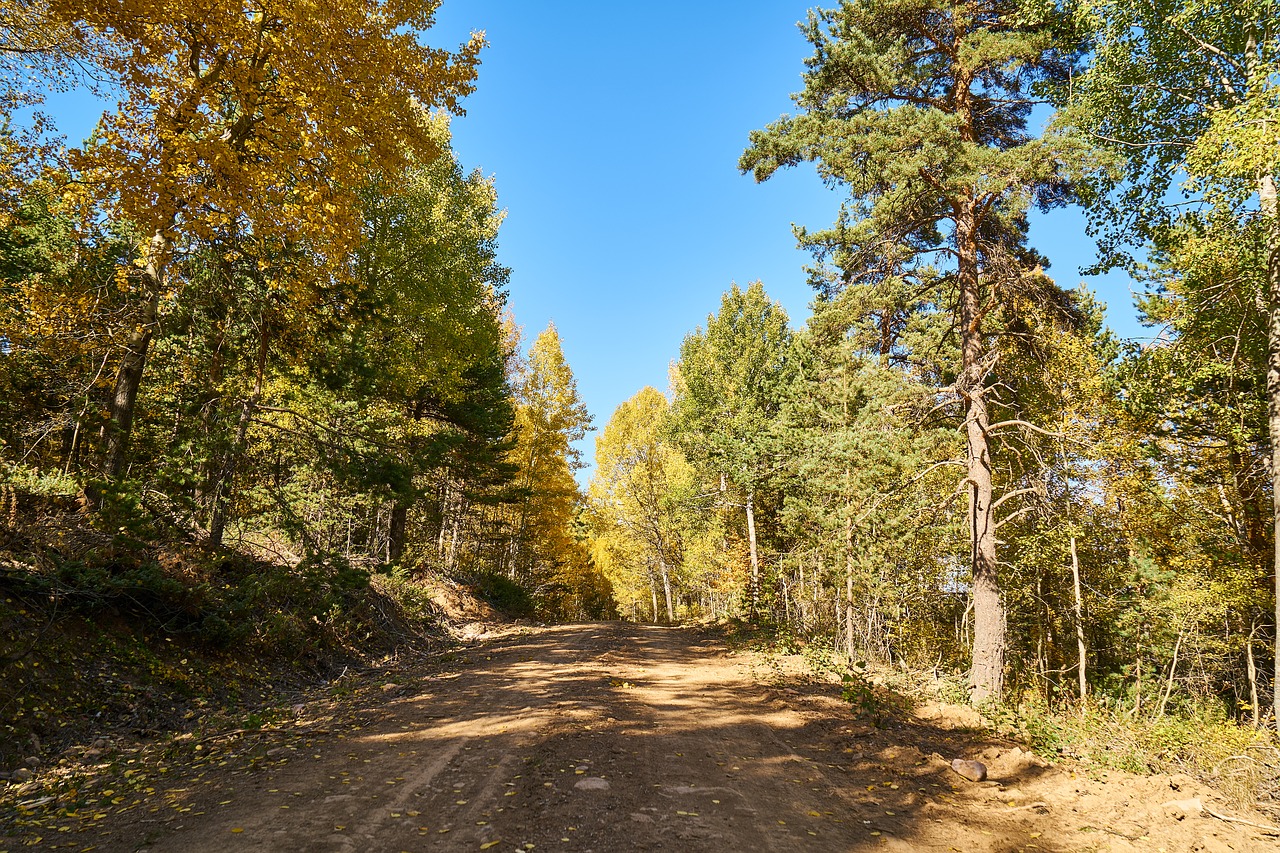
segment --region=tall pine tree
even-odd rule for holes
[[[803,29],[814,48],[796,102],[800,112],[753,133],[739,165],[762,182],[783,167],[814,161],[824,179],[845,189],[850,197],[835,227],[818,233],[798,232],[802,243],[839,263],[843,284],[866,278],[889,278],[933,264],[946,274],[948,305],[961,352],[952,384],[966,412],[968,512],[975,621],[972,674],[975,701],[998,700],[1003,692],[1006,625],[999,581],[991,433],[1004,425],[991,423],[988,378],[999,353],[983,320],[1013,294],[1056,302],[1062,297],[1045,277],[1027,274],[1044,261],[1026,246],[1026,212],[1033,203],[1045,207],[1066,200],[1065,164],[1075,158],[1075,146],[1052,138],[1034,139],[1027,132],[1027,119],[1043,88],[1067,78],[1076,55],[1063,47],[1067,26],[1054,5],[999,0],[847,0],[836,8],[813,11]]]

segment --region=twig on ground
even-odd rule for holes
[[[1208,808],[1204,808],[1203,812],[1211,817],[1228,822],[1247,826],[1261,830],[1266,834],[1280,836],[1280,827],[1276,827],[1264,824],[1260,824],[1243,819],[1229,816],[1218,813]]]

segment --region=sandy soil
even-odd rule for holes
[[[604,623],[519,631],[476,645],[448,666],[408,668],[376,689],[344,700],[359,705],[345,718],[328,706],[300,704],[288,736],[204,763],[199,770],[173,771],[143,799],[84,818],[74,829],[0,840],[0,850],[34,842],[37,847],[111,851],[334,851],[697,851],[1235,851],[1280,849],[1280,838],[1208,814],[1240,817],[1188,778],[1089,775],[1065,765],[1052,766],[1010,744],[960,729],[936,709],[881,730],[857,721],[829,684],[781,684],[752,655],[731,653],[719,640],[694,630]],[[991,767],[989,781],[969,783],[948,767],[952,757],[981,758]],[[216,754],[220,743],[211,739],[203,751]]]

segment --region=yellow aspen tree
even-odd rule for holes
[[[118,96],[118,108],[104,115],[93,138],[69,157],[76,193],[110,201],[116,215],[140,234],[139,270],[128,278],[139,308],[117,369],[104,471],[109,478],[122,474],[138,390],[158,318],[175,291],[171,282],[176,252],[184,240],[214,241],[221,235],[250,232],[261,243],[307,247],[294,262],[273,268],[273,285],[292,293],[310,281],[346,277],[350,253],[360,241],[362,220],[358,192],[372,174],[436,156],[439,150],[428,120],[432,108],[460,113],[460,99],[473,90],[482,33],[454,52],[425,46],[421,34],[431,26],[438,1],[370,0],[185,0],[45,0],[41,11],[52,25],[71,27],[84,35],[83,58]]]

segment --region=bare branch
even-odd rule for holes
[[[1066,438],[1065,434],[1049,431],[1023,420],[1014,419],[999,422],[988,426],[984,431],[989,435],[1001,428],[1016,426],[1031,430],[1053,438]]]
[[[1006,501],[1010,499],[1029,494],[1044,494],[1040,488],[1030,487],[1012,491],[1007,493],[998,499],[993,503],[991,508],[993,512]]]
[[[994,529],[998,530],[1006,524],[1020,517],[1040,508],[1033,504],[1024,507],[1012,513],[994,524]]]

